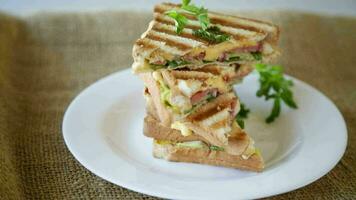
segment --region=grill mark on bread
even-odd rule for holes
[[[160,42],[164,42],[167,44],[165,45],[173,46],[179,49],[184,51],[187,50],[191,49],[192,47],[192,46],[182,43],[180,43],[180,42],[176,40],[172,40],[167,38],[165,38],[155,35],[151,33],[150,32],[147,36],[146,34],[146,38],[153,40],[160,41]]]
[[[219,27],[221,32],[230,36],[237,40],[244,39],[248,38],[249,37],[241,33],[239,34],[233,33],[226,31],[222,30],[225,29],[232,31],[230,30],[233,29],[238,29],[235,27],[227,26],[222,24],[212,23],[213,26],[217,26]],[[175,26],[175,23],[173,19],[168,19],[159,13],[155,13],[154,18],[157,22],[164,24]],[[200,25],[196,24],[187,24],[185,27],[185,29],[197,30],[200,29]],[[240,28],[242,32],[243,31],[250,31],[249,33],[250,35],[259,33],[260,32],[253,31],[246,29]],[[205,41],[205,43],[208,43],[204,40],[202,40],[198,37],[195,37],[191,32],[190,37],[193,39],[201,41]],[[197,23],[199,21],[193,20],[193,22]]]
[[[266,31],[264,31],[255,27],[242,25],[237,23],[233,23],[225,20],[209,16],[210,20],[212,24],[218,24],[224,26],[236,28],[240,29],[247,30],[258,33],[266,33]]]
[[[164,24],[175,25],[175,23],[173,19],[167,19],[162,15],[156,15],[155,13],[154,18],[155,20],[159,22]],[[201,26],[192,24],[188,24],[184,27],[187,28],[191,29],[193,30],[197,30],[201,28],[199,27]]]
[[[178,35],[180,36],[188,39],[190,39],[200,42],[204,44],[208,44],[209,43],[205,40],[198,38],[193,35],[189,33],[182,32],[182,33]],[[171,35],[177,35],[177,33],[173,30],[166,29],[162,27],[155,26],[151,29],[158,32],[160,32],[165,33]],[[164,24],[163,22],[162,24]]]
[[[231,15],[221,14],[209,11],[208,14],[212,24],[220,24],[224,26],[227,26],[231,28],[241,28],[241,30],[248,30],[257,33],[263,33],[267,35],[269,39],[271,39],[275,41],[278,40],[279,32],[279,28],[275,25],[271,23],[259,20],[235,16]],[[156,5],[154,9],[155,13],[158,14],[164,15],[164,11],[165,12],[172,9],[180,9],[181,4],[165,3],[161,3],[163,4]],[[189,13],[181,13],[189,19],[196,21],[197,20],[195,16]],[[237,35],[231,34],[235,37]]]
[[[221,73],[221,69],[217,66],[214,64],[210,65],[207,65],[201,68],[195,69],[195,71],[210,73],[214,75],[220,75]]]
[[[154,45],[147,42],[147,41],[141,39],[136,41],[136,45],[137,45],[146,49],[153,49],[158,47]]]
[[[240,17],[233,16],[227,15],[223,15],[212,12],[208,12],[209,19],[212,24],[218,24],[231,27],[244,29],[260,33],[266,33],[266,30],[264,30],[258,27],[249,25],[248,26],[236,23],[226,19],[226,18],[241,19],[239,20],[251,21],[258,24],[262,26],[265,25],[270,26],[274,26],[270,23],[269,23],[257,20]],[[154,12],[157,13],[164,15],[165,12],[170,10],[174,8],[179,10],[180,6],[178,6],[180,5],[164,3],[156,6],[155,5]],[[197,21],[197,19],[193,14],[183,12],[179,14],[181,14],[190,20]]]
[[[183,51],[175,46],[165,45],[165,43],[161,41],[156,40],[152,40],[146,37],[141,39],[140,39],[135,43],[141,45],[141,48],[148,50],[154,50],[154,52],[158,52],[161,54],[166,54],[164,53],[171,54],[179,54],[181,55],[185,53],[185,51]],[[161,48],[161,46],[164,46],[164,48]]]
[[[193,121],[200,121],[211,116],[212,115],[230,106],[233,101],[236,101],[236,98],[234,94],[232,93],[226,93],[228,94],[223,94],[219,96],[208,104],[203,105],[203,106],[198,108],[195,112],[188,116],[187,117],[188,120]]]
[[[146,40],[145,42],[141,41],[137,42],[134,51],[136,57],[141,56],[155,59],[161,57],[169,60],[173,59],[177,56],[194,56],[204,51],[205,48],[212,52],[215,45],[207,41],[193,35],[194,30],[200,28],[200,24],[196,19],[189,24],[186,28],[184,28],[181,34],[177,34],[174,20],[166,15],[162,14],[165,10],[169,10],[173,8],[177,8],[181,6],[179,5],[168,3],[162,3],[155,7],[154,20],[150,24],[149,28],[142,36],[142,40]],[[230,35],[234,38],[225,44],[231,43],[230,46],[234,45],[239,47],[244,44],[246,44],[246,46],[253,45],[257,42],[269,41],[273,42],[278,40],[278,27],[272,24],[264,23],[257,20],[254,20],[209,12],[208,15],[211,16],[212,25],[215,25],[219,27],[221,31]],[[186,13],[184,13],[190,20],[196,17]],[[218,24],[214,24],[214,20],[221,21],[222,25]],[[230,26],[238,26],[243,28],[235,28]],[[141,53],[145,51],[147,53]]]
[[[171,8],[167,9],[159,6],[156,6],[154,9],[154,13],[157,13],[165,15],[165,12],[171,10]],[[191,20],[195,20],[197,19],[194,15],[187,13],[180,12],[182,13],[179,13],[187,18],[187,19]],[[175,7],[178,8],[180,7]]]
[[[230,105],[231,102],[224,102],[216,106],[212,107],[204,111],[198,112],[197,114],[193,113],[193,114],[187,117],[189,119],[196,122],[201,121],[205,119],[210,117],[219,112]]]
[[[256,19],[251,19],[249,18],[232,15],[224,14],[220,14],[215,12],[209,11],[208,14],[215,15],[219,15],[226,18],[231,18],[254,22],[260,25],[264,25],[268,26],[275,27],[275,25],[269,22],[263,21]],[[154,9],[156,11],[167,11],[173,9],[179,9],[181,5],[182,4],[177,4],[165,2],[162,3],[157,5],[156,5]]]

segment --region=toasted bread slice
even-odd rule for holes
[[[277,47],[279,35],[279,28],[273,24],[256,20],[210,12],[208,14],[212,26],[218,27],[222,32],[229,35],[230,39],[222,43],[214,44],[195,36],[193,32],[201,27],[195,16],[184,12],[181,13],[191,21],[183,30],[181,34],[175,33],[175,23],[173,19],[165,15],[166,11],[173,9],[179,10],[179,5],[168,3],[163,3],[155,6],[154,11],[154,20],[150,22],[148,30],[142,34],[141,38],[136,41],[133,50],[134,64],[132,65],[134,72],[140,72],[150,70],[158,66],[165,67],[168,61],[181,60],[188,61],[180,66],[174,66],[175,68],[180,67],[196,68],[205,64],[206,61],[224,64],[231,61],[227,59],[226,54],[233,53],[240,53],[261,52],[262,58],[261,62],[268,62],[279,54]],[[235,63],[257,62],[250,56],[243,54],[242,59],[232,61]]]
[[[201,140],[210,144],[222,147],[230,154],[239,155],[244,148],[250,144],[251,139],[238,125],[234,120],[234,117],[239,110],[239,101],[231,92],[220,96],[213,101],[202,106],[192,113],[179,121],[176,121],[169,124],[162,123],[157,115],[157,111],[153,104],[149,105],[149,103],[153,101],[148,101],[146,106],[148,115],[145,119],[144,128],[144,134],[149,137],[166,140],[181,141]]]
[[[174,144],[176,143],[163,142],[155,140],[153,147],[153,153],[154,157],[170,161],[195,163],[211,165],[220,166],[239,169],[259,172],[263,170],[264,166],[263,160],[259,152],[257,151],[248,157],[244,157],[240,155],[233,155],[229,154],[224,151],[216,150],[212,150],[211,148],[207,147],[198,148]]]
[[[178,130],[163,126],[160,122],[151,115],[147,115],[144,120],[144,125],[143,132],[145,136],[157,139],[158,140],[165,140],[178,142],[197,141],[202,141],[210,145],[210,141],[201,136],[197,134],[193,134],[185,136]],[[253,145],[253,141],[245,132],[238,129],[231,132],[231,136],[228,139],[231,147],[226,147],[226,152],[231,153],[235,155],[240,155],[251,145]]]
[[[203,141],[207,143],[209,142],[199,135],[193,134],[187,136],[183,136],[179,130],[178,130],[163,126],[160,122],[151,115],[147,115],[144,119],[144,121],[143,132],[145,136],[159,140],[166,140],[179,142],[194,141],[198,141],[196,140]]]
[[[228,81],[236,80],[237,74],[235,73],[229,77],[226,73],[224,78],[220,73],[226,72],[222,69],[218,69],[220,68],[212,65],[211,68],[206,71],[173,70],[162,69],[152,72],[141,73],[139,75],[144,82],[147,89],[147,93],[151,94],[154,106],[157,110],[157,114],[161,122],[168,126],[176,120],[184,117],[194,110],[215,98],[232,90],[232,87]],[[215,69],[213,67],[217,70],[215,74],[210,72]]]
[[[161,123],[168,127],[169,127],[172,122],[173,122],[174,114],[172,110],[166,108],[160,97],[161,96],[160,87],[157,81],[153,78],[153,74],[150,72],[145,72],[147,73],[142,73],[138,76],[143,80],[145,85],[148,89],[146,92],[150,93],[146,95],[146,99],[148,100],[154,105],[155,113],[154,115],[158,116]]]
[[[205,66],[200,68],[194,69],[192,70],[203,72],[208,72],[215,75],[221,76],[228,84],[232,85],[239,82],[246,76],[253,71],[254,67],[250,64],[233,64],[229,66],[226,66],[214,64],[210,64],[209,65],[205,65]]]

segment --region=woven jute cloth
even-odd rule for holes
[[[24,18],[13,17],[0,13],[0,199],[149,199],[154,198],[131,191],[110,183],[94,175],[78,163],[68,150],[63,140],[61,126],[65,110],[73,98],[83,89],[100,78],[130,66],[132,62],[131,51],[133,43],[146,28],[152,13],[117,12],[103,12],[99,13],[42,13]],[[348,145],[345,155],[333,170],[316,182],[295,191],[273,197],[277,199],[356,199],[356,49],[356,18],[320,16],[303,13],[284,11],[273,12],[247,13],[234,13],[247,16],[255,16],[261,19],[268,19],[281,26],[282,31],[280,45],[284,55],[277,62],[285,67],[285,72],[306,82],[320,90],[335,102],[346,120],[348,132]],[[311,135],[315,130],[309,130]]]

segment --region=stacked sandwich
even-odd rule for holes
[[[203,35],[196,34],[200,28],[198,19],[190,13],[186,12],[179,13],[190,20],[184,29],[177,33],[176,21],[166,13],[173,10],[179,10],[181,5],[163,3],[155,6],[154,11],[154,19],[150,23],[148,29],[135,43],[133,50],[134,63],[132,67],[134,72],[142,79],[145,85],[144,94],[147,104],[146,108],[147,114],[144,120],[144,134],[148,137],[153,138],[153,156],[171,161],[200,163],[256,171],[262,171],[264,164],[260,152],[255,148],[253,140],[235,119],[240,110],[240,103],[238,97],[233,90],[232,86],[252,71],[255,63],[268,62],[279,54],[276,48],[279,32],[278,27],[269,23],[238,17],[230,16],[209,12],[208,16],[210,20],[209,33],[216,34],[226,38],[222,40],[211,40]]]

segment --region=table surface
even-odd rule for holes
[[[65,110],[73,98],[82,90],[95,81],[118,70],[129,67],[132,62],[131,54],[132,44],[146,28],[152,13],[119,12],[38,14],[21,19],[0,14],[0,156],[0,196],[16,199],[99,199],[155,199],[112,184],[92,174],[76,161],[65,146],[60,128]],[[347,149],[345,155],[335,168],[321,179],[307,186],[292,192],[274,197],[276,199],[294,198],[299,199],[354,199],[356,195],[356,115],[356,72],[355,68],[356,58],[355,54],[356,42],[356,18],[322,16],[305,13],[284,11],[250,13],[235,12],[234,14],[255,16],[262,19],[268,19],[279,25],[282,31],[280,44],[283,54],[277,62],[285,67],[287,73],[310,84],[323,92],[335,103],[342,113],[346,121],[349,136]]]

